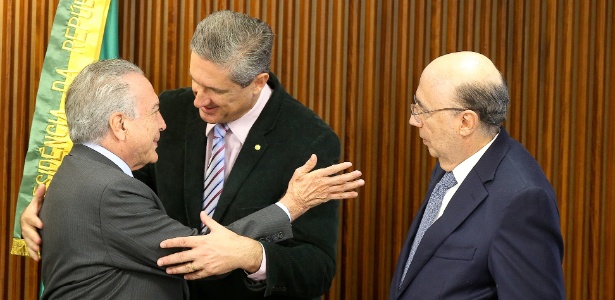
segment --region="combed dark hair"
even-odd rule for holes
[[[459,104],[464,107],[473,110],[478,114],[480,121],[499,128],[506,119],[507,110],[510,99],[509,92],[504,78],[502,78],[502,84],[488,84],[466,83],[462,84],[456,88],[456,92],[459,99]]]
[[[269,72],[274,35],[268,24],[260,20],[241,13],[226,11],[219,11],[211,14],[199,23],[192,37],[190,46],[193,51],[202,58],[223,67],[229,68],[230,72],[229,79],[243,87],[248,86],[259,73]]]

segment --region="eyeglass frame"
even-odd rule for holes
[[[432,113],[441,111],[452,110],[459,111],[472,110],[468,108],[444,108],[432,110],[418,112],[414,112],[415,108],[418,110],[419,105],[415,94],[413,97],[415,102],[410,104],[411,114],[414,118],[417,123],[422,123],[422,120],[418,116],[424,114],[428,113]]]

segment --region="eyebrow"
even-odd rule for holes
[[[202,86],[207,89],[214,91],[214,92],[219,94],[228,93],[229,91],[230,90],[221,89],[209,86],[202,84],[194,79],[194,77],[190,73],[191,80]]]
[[[418,105],[422,107],[423,107],[421,102],[416,96],[415,94],[414,96],[414,102]]]

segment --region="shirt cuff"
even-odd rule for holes
[[[279,202],[274,203],[281,208],[286,214],[290,222],[291,220],[292,222],[290,213],[287,207],[283,204]]]
[[[265,250],[262,244],[260,243],[262,250],[262,261],[259,270],[254,273],[250,274],[248,274],[247,278],[257,281],[262,281],[266,280],[266,255]]]

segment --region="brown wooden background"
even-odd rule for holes
[[[541,164],[557,192],[565,244],[564,272],[568,299],[615,299],[615,177],[613,163],[615,156],[615,53],[614,3],[608,0],[458,0],[396,0],[158,1],[120,0],[120,55],[142,67],[157,91],[188,85],[189,40],[197,22],[213,10],[228,9],[245,12],[269,22],[276,34],[272,68],[290,93],[322,116],[341,137],[344,158],[363,171],[367,183],[359,199],[345,203],[341,211],[341,236],[339,240],[338,272],[327,299],[386,299],[393,270],[410,222],[424,195],[430,170],[434,163],[412,127],[408,126],[409,106],[421,71],[428,62],[441,54],[461,50],[478,51],[490,57],[507,78],[513,96],[509,118],[505,125],[513,137],[521,141]],[[1,47],[0,73],[0,237],[0,299],[35,299],[38,291],[38,266],[31,260],[9,255],[16,197],[20,182],[37,86],[57,1],[3,0],[0,4]]]

